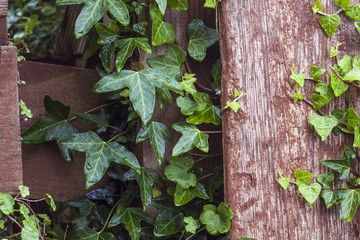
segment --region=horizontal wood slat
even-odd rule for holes
[[[1,17],[5,17],[7,16],[8,0],[0,0],[0,19]]]

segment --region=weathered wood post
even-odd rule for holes
[[[293,83],[289,81],[290,67],[299,66],[300,70],[309,74],[308,69],[312,64],[328,68],[331,63],[329,56],[330,46],[334,46],[338,42],[344,42],[342,49],[351,56],[359,55],[359,37],[353,25],[353,21],[347,19],[344,13],[340,14],[343,21],[337,33],[329,40],[318,23],[319,16],[315,16],[312,12],[311,6],[315,1],[311,0],[299,1],[278,0],[250,1],[226,0],[221,2],[220,17],[221,49],[223,67],[222,84],[222,97],[223,103],[232,98],[235,86],[248,94],[241,100],[242,110],[238,115],[228,110],[223,117],[223,136],[225,171],[225,191],[226,199],[234,213],[230,238],[235,239],[246,236],[261,239],[319,239],[359,239],[359,217],[358,213],[351,223],[339,220],[339,209],[326,210],[322,199],[311,206],[300,196],[294,187],[289,187],[288,191],[284,191],[277,183],[278,171],[283,168],[287,176],[292,176],[297,167],[314,173],[325,172],[326,168],[320,165],[320,160],[341,157],[344,146],[350,145],[345,138],[331,136],[323,143],[308,122],[310,116],[316,114],[309,105],[303,102],[292,104]],[[322,1],[327,12],[332,13],[339,9],[332,0]],[[327,115],[335,106],[333,102],[329,109],[323,109]],[[345,102],[342,97],[338,102]]]
[[[13,193],[17,192],[18,186],[23,183],[20,138],[20,131],[19,110],[18,101],[17,78],[17,49],[13,46],[4,46],[7,41],[7,29],[6,25],[7,7],[7,0],[0,0],[0,135],[0,192],[4,192]]]

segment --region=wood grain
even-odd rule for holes
[[[6,0],[0,0],[0,46],[4,46],[7,42],[7,23],[6,19],[7,17],[7,13],[8,1]]]
[[[0,0],[0,19],[1,17],[5,17],[7,16],[8,0]]]
[[[300,70],[309,76],[308,68],[312,65],[327,67],[335,61],[329,59],[329,49],[338,42],[343,42],[342,50],[352,56],[358,55],[359,38],[352,20],[348,20],[344,13],[340,14],[342,21],[337,32],[331,39],[326,36],[318,23],[319,16],[312,14],[311,5],[314,1],[258,0],[241,1],[235,0],[222,1],[220,11],[221,51],[223,67],[222,84],[223,103],[232,98],[235,87],[248,94],[240,102],[242,110],[236,114],[229,110],[225,113],[223,119],[223,136],[225,171],[225,193],[226,199],[234,213],[230,238],[249,237],[260,239],[303,239],[350,240],[359,238],[359,212],[351,224],[339,219],[339,207],[326,210],[323,201],[319,199],[312,207],[301,197],[293,185],[286,192],[277,184],[278,171],[283,168],[287,176],[293,176],[294,171],[298,168],[318,174],[329,170],[320,164],[320,160],[332,158],[339,159],[342,155],[343,147],[352,145],[352,138],[329,136],[328,140],[323,143],[308,122],[309,117],[317,113],[312,108],[302,102],[293,105],[291,96],[293,92],[294,83],[289,81],[290,68],[298,65]],[[327,115],[336,107],[344,108],[344,97],[340,97],[327,108],[322,109]],[[332,1],[322,1],[327,12],[334,12],[339,9]],[[314,86],[313,83],[306,82],[305,94],[308,99]],[[359,91],[352,89],[353,101],[357,103]]]
[[[18,101],[17,78],[17,51],[16,47],[10,46],[0,46],[0,124],[0,192],[15,194],[18,190],[19,185],[23,184],[22,163],[21,157],[20,136],[20,126]]]

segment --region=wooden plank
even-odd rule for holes
[[[7,16],[8,0],[0,0],[0,19],[1,17],[5,17]]]
[[[23,131],[31,124],[45,113],[43,105],[43,99],[46,94],[55,100],[59,100],[65,104],[71,106],[71,114],[77,112],[83,112],[97,106],[104,104],[101,94],[94,94],[91,90],[93,86],[99,79],[98,75],[95,70],[83,69],[43,63],[31,62],[20,62],[19,71],[21,80],[27,81],[25,85],[20,85],[19,90],[20,98],[24,100],[28,107],[32,110],[34,117],[28,121],[21,124],[21,130]],[[84,166],[85,154],[75,153],[75,159],[73,163],[67,162],[63,159],[59,150],[54,142],[35,145],[22,144],[24,173],[24,184],[30,187],[32,197],[37,198],[41,197],[45,193],[50,193],[57,201],[63,201],[83,196],[88,190],[85,189],[85,183]],[[88,130],[89,125],[84,124],[78,120],[71,122],[82,131]],[[106,176],[104,181],[96,187],[103,185],[106,181]]]
[[[286,176],[293,176],[294,171],[298,168],[318,174],[330,170],[320,164],[320,160],[341,158],[344,146],[352,146],[352,137],[342,135],[338,137],[332,135],[323,143],[307,120],[317,112],[303,102],[293,104],[291,96],[294,92],[294,83],[289,81],[291,67],[298,66],[301,72],[309,75],[308,68],[312,65],[327,67],[335,62],[329,58],[330,46],[335,46],[337,42],[346,43],[341,49],[351,56],[359,55],[359,38],[352,22],[343,14],[339,14],[343,20],[337,32],[331,39],[326,36],[318,23],[319,16],[315,16],[311,10],[312,0],[298,1],[279,0],[249,1],[228,0],[221,2],[220,16],[221,50],[223,67],[222,80],[222,97],[223,105],[233,97],[234,87],[246,92],[247,96],[241,99],[242,110],[236,114],[231,111],[225,112],[223,116],[223,138],[225,169],[225,193],[226,199],[234,213],[234,217],[229,238],[250,237],[258,239],[313,239],[346,240],[359,239],[359,212],[350,224],[339,219],[339,207],[326,210],[323,200],[318,200],[312,207],[301,197],[293,185],[286,192],[277,184],[278,171],[284,168]],[[345,98],[341,97],[322,110],[328,115],[336,107],[344,107]],[[322,1],[327,12],[332,13],[339,9],[332,0]],[[308,99],[314,86],[312,82],[306,82],[306,97]],[[359,102],[359,91],[352,88],[353,102]]]
[[[6,45],[7,41],[7,23],[6,19],[7,17],[7,13],[8,1],[6,0],[0,0],[0,46],[2,46]]]
[[[22,184],[22,163],[21,158],[20,135],[19,106],[18,108],[17,79],[17,51],[16,47],[10,46],[1,46],[0,49],[0,123],[0,192],[4,192],[14,194],[18,191],[18,186]]]

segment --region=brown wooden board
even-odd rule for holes
[[[233,99],[233,92],[235,87],[248,94],[239,101],[242,107],[238,114],[227,110],[223,116],[223,138],[225,170],[225,199],[234,213],[229,239],[237,239],[241,237],[249,237],[259,239],[307,239],[346,240],[359,239],[359,212],[350,224],[339,218],[339,206],[326,211],[324,201],[319,199],[311,207],[300,195],[296,187],[292,186],[286,191],[277,183],[278,171],[283,169],[286,176],[291,176],[294,181],[293,174],[297,168],[317,174],[330,170],[319,162],[325,159],[341,159],[343,148],[352,145],[353,137],[349,135],[335,137],[332,133],[324,143],[307,121],[311,116],[317,114],[312,107],[301,101],[293,105],[294,82],[289,81],[291,67],[298,66],[300,71],[306,75],[310,74],[308,70],[311,65],[327,68],[335,61],[329,58],[329,48],[339,42],[346,43],[341,48],[341,55],[348,54],[353,57],[359,54],[359,36],[351,20],[341,13],[342,22],[332,39],[327,37],[318,22],[320,16],[313,14],[311,7],[313,0],[298,1],[280,0],[251,0],[247,1],[227,0],[220,3],[220,13],[221,51],[223,65],[222,84],[222,96],[223,106],[229,100]],[[346,101],[344,95],[321,110],[327,115],[336,107],[343,108]],[[335,13],[339,8],[332,0],[322,1],[327,13]],[[314,83],[307,82],[304,91],[308,100],[314,87]],[[359,102],[359,91],[350,87],[354,103]]]
[[[32,111],[34,117],[28,121],[21,124],[21,130],[23,131],[31,124],[45,113],[43,105],[43,99],[45,95],[49,95],[52,99],[60,101],[66,105],[70,105],[71,109],[70,114],[78,112],[83,112],[100,105],[104,104],[101,95],[92,93],[91,89],[95,83],[100,79],[95,70],[83,69],[50,64],[24,61],[19,66],[20,78],[27,83],[19,86],[19,93],[20,97]],[[22,144],[24,175],[24,185],[29,186],[31,191],[32,197],[37,198],[42,197],[44,193],[49,193],[58,201],[63,201],[83,196],[88,190],[85,189],[85,184],[84,165],[85,155],[80,153],[75,153],[75,158],[74,162],[66,162],[62,157],[60,152],[57,147],[56,143],[51,142],[49,143],[32,145]],[[89,126],[77,120],[71,122],[82,131],[87,130]]]
[[[10,46],[0,46],[0,192],[4,192],[13,194],[17,192],[18,186],[22,184],[23,175],[22,174],[21,147],[20,149],[20,128],[17,86],[17,51],[16,47]]]
[[[6,0],[0,0],[0,46],[4,46],[7,42],[7,23],[6,19],[7,15],[7,11],[8,1]]]
[[[5,17],[7,16],[8,0],[0,0],[0,19],[1,17]]]

